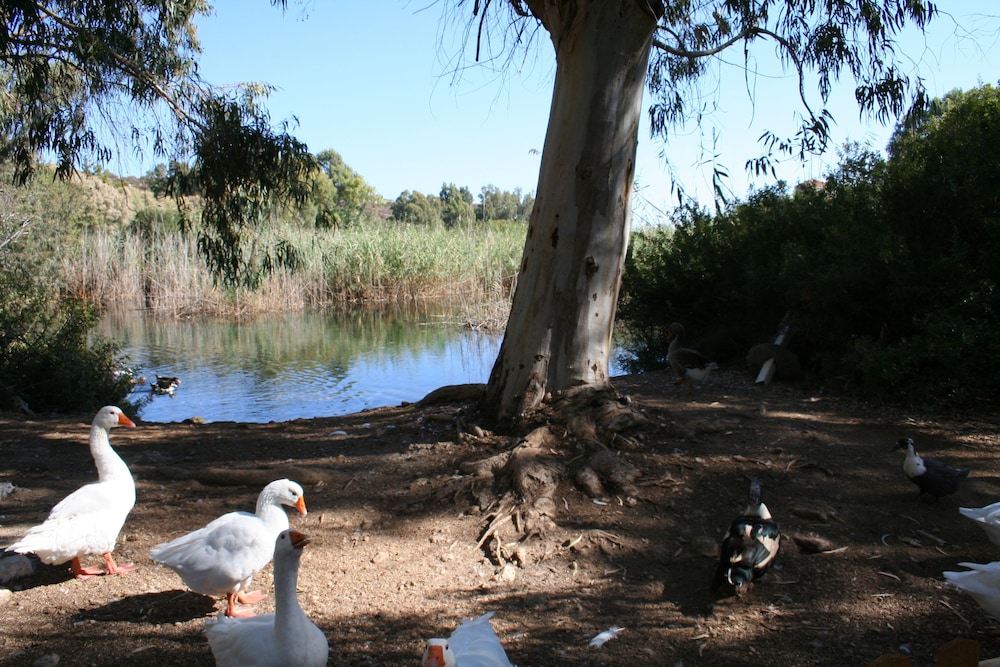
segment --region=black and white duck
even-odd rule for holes
[[[667,337],[670,342],[668,348],[668,361],[678,377],[676,384],[687,383],[690,391],[691,385],[704,383],[713,369],[718,367],[716,363],[711,361],[698,351],[682,346],[686,333],[684,326],[674,321],[668,328]]]
[[[180,378],[176,377],[162,377],[157,375],[155,382],[151,383],[152,392],[161,395],[173,395],[175,389],[180,386],[181,382]]]
[[[928,493],[936,500],[943,496],[952,494],[957,491],[962,480],[969,476],[970,469],[954,467],[936,459],[922,457],[918,455],[915,449],[913,439],[906,437],[898,440],[894,450],[905,449],[906,454],[903,464],[903,469],[907,478],[919,487],[921,496]]]
[[[772,564],[778,553],[780,545],[780,527],[762,500],[761,483],[755,477],[751,482],[748,506],[743,513],[732,522],[721,544],[719,562],[713,581],[712,590],[716,591],[725,584],[732,586],[737,596],[744,594],[753,582],[763,576]]]

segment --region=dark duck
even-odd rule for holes
[[[711,361],[699,352],[682,346],[686,333],[684,326],[674,321],[668,328],[667,337],[670,342],[668,348],[668,361],[678,377],[676,384],[687,383],[689,391],[694,384],[699,384],[705,381],[712,370],[717,369],[717,364]]]
[[[151,383],[152,392],[159,395],[169,395],[173,396],[174,390],[181,384],[181,380],[177,377],[162,377],[157,375],[155,382]]]
[[[954,467],[936,459],[922,457],[918,455],[915,449],[913,440],[907,437],[899,439],[894,450],[905,449],[906,454],[903,464],[903,470],[908,479],[918,486],[921,496],[928,494],[936,500],[943,496],[952,494],[957,491],[962,480],[969,476],[970,469]]]
[[[780,544],[780,527],[762,500],[761,483],[756,478],[751,481],[749,503],[743,514],[732,522],[721,544],[719,564],[712,583],[712,590],[716,593],[725,583],[732,587],[737,596],[743,595],[755,580],[759,579],[771,566],[778,553]]]

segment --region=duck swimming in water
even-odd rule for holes
[[[153,393],[160,395],[168,395],[173,396],[175,389],[180,386],[181,382],[180,378],[176,377],[163,377],[156,375],[156,381],[151,383],[151,389]]]

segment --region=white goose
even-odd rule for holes
[[[990,541],[995,544],[1000,545],[1000,501],[980,508],[959,508],[959,512],[964,516],[976,522],[985,532]]]
[[[992,617],[1000,619],[1000,562],[994,562],[983,564],[968,562],[962,562],[958,564],[971,569],[964,571],[947,571],[942,573],[945,579],[974,598],[983,610]]]
[[[227,597],[226,616],[250,616],[253,612],[238,610],[236,603],[251,604],[262,599],[264,595],[247,591],[253,576],[270,562],[274,552],[275,540],[280,532],[289,528],[288,518],[281,505],[292,506],[305,516],[307,510],[301,485],[287,479],[272,481],[259,494],[254,515],[247,512],[232,512],[219,517],[202,528],[155,547],[150,552],[151,559],[172,568],[192,591],[207,595]]]
[[[134,428],[135,424],[116,406],[105,406],[99,410],[92,423],[89,438],[90,451],[98,472],[98,481],[81,487],[55,505],[43,523],[30,529],[22,539],[7,547],[7,551],[22,553],[34,553],[42,562],[55,565],[71,561],[71,572],[78,578],[107,574],[118,574],[135,570],[136,566],[129,564],[115,564],[112,554],[118,535],[135,502],[135,485],[128,466],[110,446],[109,430],[122,425]],[[80,562],[80,556],[101,554],[106,564],[106,571],[96,566],[84,568]]]
[[[323,632],[308,618],[299,605],[296,594],[298,573],[303,549],[309,542],[309,537],[292,529],[280,532],[275,542],[273,555],[274,563],[275,613],[233,620],[222,615],[206,622],[206,634],[218,667],[324,667],[328,660],[328,642]]]
[[[422,659],[422,667],[514,667],[508,658],[489,620],[496,612],[490,611],[473,620],[464,619],[448,639],[437,638],[428,640]]]

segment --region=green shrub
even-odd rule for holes
[[[633,370],[662,364],[666,347],[664,329],[674,319],[685,324],[695,346],[722,362],[738,362],[752,345],[769,340],[786,314],[791,324],[791,346],[808,370],[827,386],[875,400],[926,406],[957,407],[1000,402],[1000,340],[994,335],[1000,323],[1000,269],[994,253],[1000,238],[1000,90],[987,86],[968,93],[951,93],[909,128],[901,128],[890,147],[890,160],[849,145],[842,155],[840,164],[821,186],[805,185],[788,194],[779,184],[715,215],[683,208],[674,215],[673,229],[643,230],[635,234],[627,261],[619,311]]]
[[[36,412],[59,412],[68,413],[93,412],[105,405],[116,404],[133,413],[136,408],[125,400],[131,390],[131,382],[119,346],[114,342],[90,337],[100,315],[97,308],[72,299],[61,298],[41,284],[37,277],[28,272],[0,265],[0,288],[5,294],[0,301],[0,408],[13,409],[25,406]]]

